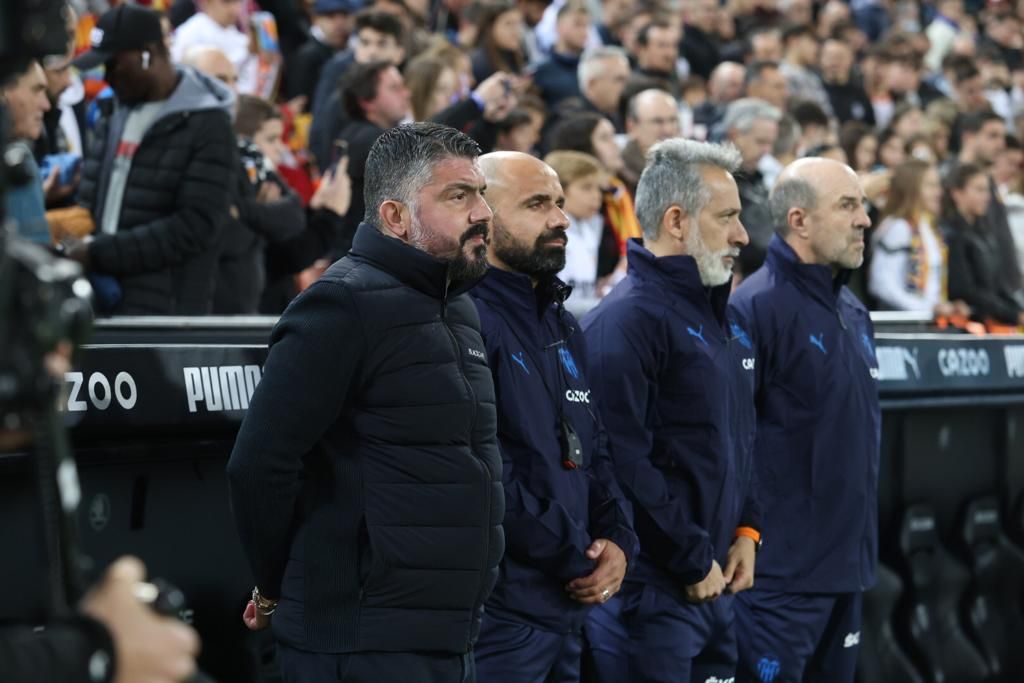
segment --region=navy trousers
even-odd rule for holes
[[[465,655],[395,652],[363,652],[340,654],[331,654],[307,652],[279,643],[278,652],[283,683],[411,683],[477,683],[472,652]]]
[[[737,648],[733,620],[733,596],[726,595],[711,603],[699,604],[684,603],[654,586],[627,582],[617,597],[592,611],[588,619],[585,629],[595,676],[602,683],[733,683],[737,664]]]
[[[740,662],[736,683],[854,683],[859,646],[862,597],[860,593],[834,594],[803,594],[768,591],[756,589],[737,594],[736,616]]]
[[[535,628],[502,614],[496,614],[491,610],[485,610],[479,638],[474,649],[477,673],[482,683],[578,683],[580,679],[580,668],[582,649],[582,633],[556,633]]]

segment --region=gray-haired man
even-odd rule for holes
[[[603,681],[648,682],[729,680],[736,674],[736,651],[731,594],[752,586],[760,515],[753,486],[751,457],[755,420],[753,397],[755,359],[749,335],[725,317],[734,261],[748,237],[739,219],[740,202],[733,174],[741,162],[735,148],[676,139],[654,145],[637,189],[636,207],[645,242],[631,241],[628,247],[629,275],[583,320],[593,391],[599,398],[617,478],[633,505],[641,552],[618,597],[593,611],[587,634]]]
[[[772,153],[775,140],[778,136],[781,113],[776,107],[762,100],[751,98],[745,98],[735,101],[729,105],[722,123],[727,139],[736,146],[743,158],[736,179],[742,206],[741,220],[749,232],[750,244],[742,250],[739,262],[741,276],[748,276],[760,266],[764,259],[764,252],[773,232],[767,209],[768,191],[759,168],[762,158]]]
[[[350,252],[291,304],[273,332],[263,376],[241,428],[228,467],[234,515],[258,587],[242,618],[252,630],[271,625],[278,641],[284,682],[315,683],[343,679],[356,683],[391,681],[466,683],[475,680],[472,654],[484,603],[494,584],[503,547],[504,502],[496,430],[495,394],[476,309],[465,292],[485,274],[491,212],[483,198],[485,180],[477,161],[479,147],[466,135],[436,124],[414,124],[386,130],[372,146],[366,163],[365,214]]]

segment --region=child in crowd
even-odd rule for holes
[[[545,160],[558,174],[565,196],[565,212],[568,216],[570,224],[567,232],[566,265],[559,275],[562,280],[573,286],[579,299],[593,299],[601,297],[597,291],[598,257],[604,226],[602,211],[603,199],[602,190],[607,172],[596,157],[580,152],[570,151],[557,151],[548,154]]]

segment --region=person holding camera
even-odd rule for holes
[[[145,578],[145,566],[134,557],[121,557],[73,608],[76,579],[69,575],[68,567],[77,567],[75,549],[53,499],[58,495],[67,517],[73,517],[78,486],[75,468],[69,458],[59,466],[60,477],[43,478],[43,462],[52,462],[55,439],[33,439],[34,434],[47,434],[46,424],[59,431],[41,412],[51,411],[57,382],[70,367],[71,343],[65,338],[43,356],[26,347],[40,343],[30,338],[39,327],[26,324],[10,328],[22,330],[21,334],[5,336],[0,342],[2,357],[21,359],[17,374],[7,376],[52,378],[54,382],[30,381],[31,388],[7,393],[0,407],[0,424],[16,426],[0,428],[0,453],[4,464],[0,512],[4,519],[19,521],[0,526],[0,545],[19,550],[0,564],[0,584],[10,593],[0,606],[0,683],[48,682],[73,683],[179,683],[195,675],[199,640],[195,630],[176,619],[159,614],[139,597]],[[32,289],[43,289],[32,269],[45,269],[50,279],[46,286],[51,292],[63,269],[44,250],[0,232],[0,274],[14,283],[23,296],[13,299],[0,296],[0,321],[26,323],[41,307],[29,305]],[[37,481],[25,482],[19,464],[31,460]],[[21,453],[29,453],[31,458],[18,458]],[[60,313],[70,310],[62,303]]]

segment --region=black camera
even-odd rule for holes
[[[55,379],[45,370],[44,356],[63,341],[78,345],[86,339],[91,328],[92,312],[90,301],[91,289],[78,264],[54,256],[44,247],[16,238],[6,229],[0,231],[0,318],[3,322],[0,332],[0,426],[6,429],[22,429],[27,427],[25,415],[45,409],[55,395]]]
[[[27,415],[44,410],[54,394],[55,381],[45,370],[44,357],[62,341],[82,343],[91,325],[90,289],[77,265],[54,257],[44,248],[15,238],[0,216],[0,286],[0,429],[24,429]],[[26,59],[66,53],[68,41],[65,16],[65,3],[59,0],[0,0],[0,82],[5,82],[21,69]],[[18,172],[18,160],[6,154],[0,166],[0,198],[13,182],[24,180]],[[6,145],[7,135],[6,111],[0,114],[0,138]]]

